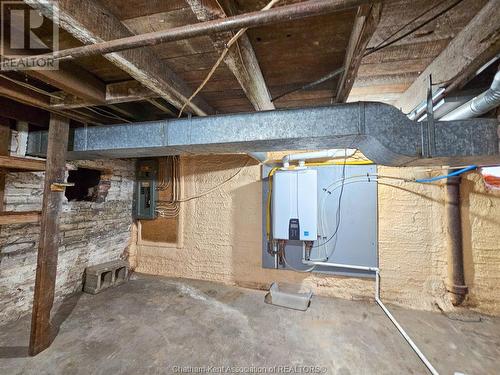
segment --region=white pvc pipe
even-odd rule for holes
[[[375,282],[376,284],[375,299],[377,303],[382,309],[386,315],[391,321],[401,334],[403,337],[412,348],[424,364],[433,375],[440,375],[421,351],[411,338],[397,321],[380,299],[380,278],[379,271],[376,271],[376,278]]]
[[[325,262],[315,261],[311,261],[303,260],[302,263],[306,265],[313,265],[331,267],[350,269],[359,270],[369,271],[374,272],[378,272],[379,268],[375,267],[362,266],[345,264],[335,263]]]
[[[378,267],[370,267],[355,265],[332,263],[309,261],[303,259],[301,263],[309,265],[326,266],[350,269],[362,270],[375,272],[375,300],[403,337],[428,369],[432,375],[440,375],[437,371],[410,337],[383,303],[380,298],[380,276]]]
[[[353,156],[357,150],[355,149],[331,149],[322,151],[303,153],[295,154],[291,154],[287,155],[282,158],[282,162],[284,167],[288,167],[291,161],[298,161],[302,162],[306,160],[324,159],[343,158],[347,158]]]

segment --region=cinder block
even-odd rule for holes
[[[124,283],[128,278],[128,264],[122,260],[116,260],[92,266],[86,268],[85,273],[84,292],[92,294],[96,294],[107,288]]]

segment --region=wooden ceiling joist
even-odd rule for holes
[[[104,105],[110,105],[145,100],[157,97],[159,95],[144,86],[140,82],[133,80],[122,82],[107,84],[105,90],[105,94]],[[56,98],[51,98],[51,107],[56,108],[65,109],[78,108],[95,105],[91,102],[74,95],[59,92],[60,99]]]
[[[192,89],[166,65],[158,63],[159,59],[153,51],[147,47],[116,53],[112,53],[105,55],[108,60],[129,74],[135,79],[176,107],[181,108],[185,101],[192,93]],[[70,0],[59,0],[58,4],[59,16],[61,27],[85,44],[92,44],[132,36],[130,32],[120,21],[117,17],[97,1],[89,0],[76,1]],[[190,106],[190,111],[198,115],[207,115],[215,112],[213,108],[200,97],[197,97]],[[25,2],[51,19],[53,18],[53,8],[51,4],[43,0],[25,0]]]
[[[27,70],[26,73],[31,76],[62,90],[67,93],[83,99],[95,105],[102,104],[105,102],[106,90],[106,85],[94,76],[85,70],[80,68],[73,64],[66,64],[61,62],[60,68],[57,70]]]
[[[245,93],[247,97],[257,111],[275,109],[256,56],[250,41],[247,35],[243,34],[235,45],[228,52],[224,62],[234,75]],[[199,21],[204,22],[227,17],[227,15],[235,15],[236,11],[232,2],[213,0],[186,0]],[[217,49],[222,50],[233,35],[230,31],[225,33],[213,34],[210,36]],[[221,9],[221,5],[225,7]]]
[[[347,49],[344,66],[345,69],[339,82],[336,99],[337,102],[345,102],[347,99],[352,88],[367,47],[376,29],[381,17],[382,7],[382,3],[376,3],[372,5],[363,5],[359,7]]]
[[[405,113],[410,112],[426,98],[429,76],[432,75],[433,82],[439,82],[442,86],[446,86],[449,91],[462,86],[473,77],[477,70],[497,54],[500,48],[500,36],[498,26],[500,15],[499,1],[489,1],[455,37],[448,45],[426,68],[398,100],[397,105]]]
[[[116,52],[128,51],[203,36],[247,28],[251,28],[313,17],[352,9],[367,4],[382,1],[380,0],[310,0],[267,10],[265,12],[257,11],[195,24],[186,25],[137,35],[132,35],[121,22],[104,7],[91,0],[75,2],[68,0],[59,0],[58,4],[60,21],[62,27],[87,45],[53,52],[52,56],[56,59],[72,59],[91,56],[104,55],[110,60],[116,63],[111,57],[116,56]],[[23,0],[28,4],[48,17],[53,19],[53,10],[52,5],[43,0]],[[98,34],[103,34],[109,38],[99,38]],[[24,59],[19,58],[18,64]]]
[[[42,109],[50,112],[61,113],[59,110],[50,108],[50,100],[48,96],[29,89],[13,82],[3,77],[0,77],[0,96],[10,99],[22,104]],[[91,115],[88,116],[71,112],[64,112],[64,115],[73,120],[78,121],[83,123],[88,122],[101,122],[99,119]],[[21,118],[14,118],[17,120],[21,120]]]
[[[47,127],[49,123],[49,112],[36,107],[30,106],[8,98],[0,96],[0,114],[1,118],[5,118],[14,120],[23,121],[27,122],[33,125],[43,127]],[[10,125],[8,124],[1,124],[4,125]]]

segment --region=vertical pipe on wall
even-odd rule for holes
[[[465,284],[463,253],[463,240],[460,203],[460,192],[461,176],[453,176],[446,179],[446,189],[445,206],[447,221],[448,266],[448,282],[447,289],[451,294],[451,299],[454,306],[460,305],[464,300],[468,290]]]

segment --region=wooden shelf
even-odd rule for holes
[[[0,168],[6,169],[14,171],[44,171],[46,166],[45,160],[20,157],[8,156],[0,156]]]
[[[41,211],[26,211],[24,212],[0,212],[0,225],[15,224],[33,223],[37,223],[40,221]]]

